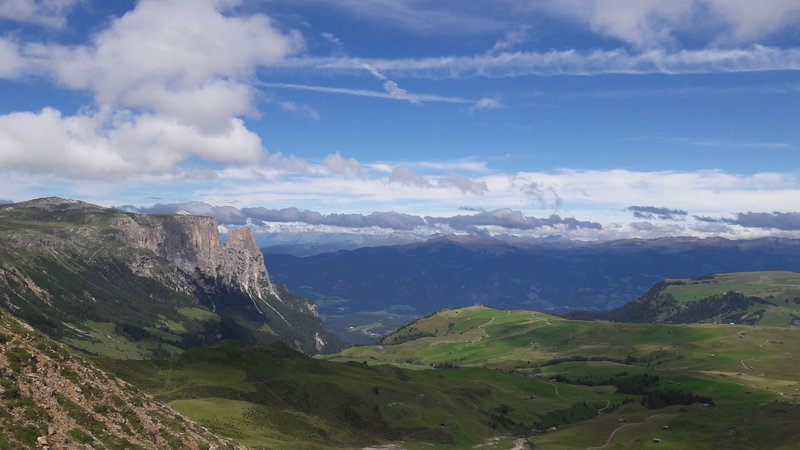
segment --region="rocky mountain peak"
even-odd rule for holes
[[[219,281],[228,288],[236,288],[257,298],[264,298],[268,295],[278,296],[268,276],[263,258],[251,230],[247,226],[234,229],[231,233],[227,242],[223,245],[220,240],[217,223],[213,217],[186,215],[160,214],[156,215],[136,214],[125,214],[115,218],[112,225],[120,231],[118,238],[128,245],[149,250],[176,265],[187,274],[198,272],[202,276]]]

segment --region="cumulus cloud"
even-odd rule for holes
[[[143,107],[168,113],[179,112],[182,119],[192,122],[205,123],[207,117],[194,115],[202,113],[175,105],[186,99],[183,95],[196,94],[202,99],[219,101],[223,97],[233,98],[222,105],[227,115],[247,112],[251,95],[247,80],[257,66],[275,63],[303,45],[297,34],[284,34],[275,28],[269,18],[259,14],[248,16],[228,16],[221,11],[229,2],[214,0],[143,0],[131,11],[113,21],[109,27],[94,36],[90,45],[73,47],[45,46],[30,50],[47,59],[56,81],[70,88],[88,90],[95,94],[99,104],[121,104],[126,106]],[[216,109],[216,103],[206,103],[205,109]],[[166,100],[161,98],[163,93],[170,94]]]
[[[0,75],[7,78],[28,72],[50,77],[64,88],[91,92],[95,103],[72,117],[52,108],[45,108],[40,113],[20,112],[0,116],[0,160],[5,168],[75,177],[116,177],[128,174],[169,172],[179,164],[193,157],[229,164],[258,162],[264,151],[259,137],[246,128],[241,116],[255,113],[253,89],[249,80],[258,66],[270,65],[302,47],[302,41],[296,33],[285,33],[277,29],[267,17],[260,14],[241,16],[227,14],[237,1],[205,0],[141,0],[133,10],[111,21],[108,27],[94,35],[88,45],[69,46],[31,43],[19,45],[6,39],[0,42],[0,56],[9,57],[10,64],[0,70]]]
[[[688,214],[688,212],[683,210],[665,208],[661,207],[647,206],[631,206],[624,209],[627,211],[632,211],[635,218],[650,220],[657,218],[663,220],[675,220],[679,218],[682,218]]]
[[[71,10],[80,0],[0,0],[0,18],[25,23],[30,23],[50,28],[62,28],[66,23],[66,17]]]
[[[445,181],[445,182],[458,188],[461,192],[466,194],[483,195],[489,191],[487,183],[484,181],[475,181],[462,174],[454,172],[449,172]]]
[[[260,137],[247,130],[240,119],[230,118],[228,128],[219,132],[207,133],[197,128],[164,116],[149,114],[128,116],[119,114],[105,119],[102,115],[84,115],[64,116],[54,108],[45,108],[38,113],[20,112],[0,116],[0,167],[36,173],[53,173],[68,177],[108,179],[135,173],[162,173],[171,171],[178,163],[192,156],[228,163],[258,162],[262,152]]]

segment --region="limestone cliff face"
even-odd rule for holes
[[[218,281],[227,287],[234,287],[256,298],[263,299],[270,295],[280,298],[270,280],[262,255],[257,246],[254,236],[248,227],[241,227],[233,230],[226,244],[221,244],[215,219],[211,217],[183,215],[122,215],[115,218],[112,224],[121,231],[119,239],[131,247],[146,249],[171,262],[187,274],[198,272],[204,276]]]
[[[168,260],[186,272],[191,273],[197,268],[208,275],[215,275],[215,263],[222,248],[215,219],[211,217],[174,215],[154,215],[132,214],[130,215],[120,215],[114,218],[111,224],[122,232],[117,237],[128,246],[150,250],[158,256]]]
[[[120,231],[117,238],[130,247],[146,249],[175,265],[192,282],[187,288],[197,294],[204,294],[212,309],[235,307],[246,312],[249,320],[261,315],[273,329],[283,327],[296,328],[296,323],[309,315],[318,320],[316,306],[305,299],[293,296],[288,301],[284,291],[270,280],[262,254],[251,231],[247,226],[233,229],[225,245],[220,240],[216,220],[211,217],[184,215],[166,215],[120,214],[113,219],[111,224]],[[237,293],[238,305],[220,304],[218,299],[225,297],[217,294],[232,292]],[[312,343],[317,351],[323,351],[329,342],[316,332]],[[137,272],[143,275],[150,275],[147,260],[140,260]]]

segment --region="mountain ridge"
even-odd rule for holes
[[[506,242],[502,240],[482,237],[462,238],[444,237],[420,243],[346,250],[299,258],[287,255],[270,254],[272,277],[291,286],[293,291],[315,301],[324,315],[330,316],[389,310],[420,316],[439,309],[477,304],[560,312],[572,310],[610,310],[640,296],[663,278],[690,278],[712,273],[763,270],[800,270],[800,239],[768,238],[738,241],[715,238],[674,237],[651,240],[634,239],[592,243],[563,247]]]
[[[215,218],[180,214],[148,215],[123,212],[78,201],[50,197],[0,207],[0,304],[37,326],[63,337],[82,342],[84,350],[91,351],[91,342],[122,338],[141,350],[143,345],[149,348],[141,357],[153,352],[172,354],[187,346],[212,344],[226,337],[257,343],[283,338],[293,347],[310,354],[341,348],[341,341],[322,326],[314,304],[303,298],[289,294],[284,286],[272,282],[252,233],[247,227],[235,229],[225,244],[221,243]]]

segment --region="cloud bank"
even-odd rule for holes
[[[704,216],[694,216],[696,220],[708,223],[717,223],[735,225],[751,228],[774,229],[778,230],[791,231],[800,230],[800,212],[774,212],[770,213],[762,212],[747,212],[745,213],[737,213],[734,218],[716,218]]]
[[[369,228],[374,227],[393,230],[409,231],[424,227],[436,227],[445,226],[452,230],[475,232],[481,227],[496,227],[511,230],[532,230],[544,228],[562,228],[568,230],[575,230],[581,228],[599,230],[603,228],[598,222],[582,221],[571,217],[563,218],[555,214],[545,218],[526,216],[521,212],[506,208],[492,211],[480,211],[475,214],[446,217],[420,216],[392,212],[374,212],[370,214],[343,214],[339,213],[325,214],[315,211],[294,208],[272,209],[261,207],[239,209],[228,206],[219,207],[200,202],[184,202],[186,203],[158,204],[151,207],[138,208],[133,206],[123,206],[118,208],[128,211],[143,213],[172,213],[183,210],[193,214],[213,216],[220,223],[226,225],[244,225],[250,222],[258,224],[262,222],[285,223],[297,223],[352,228]]]

